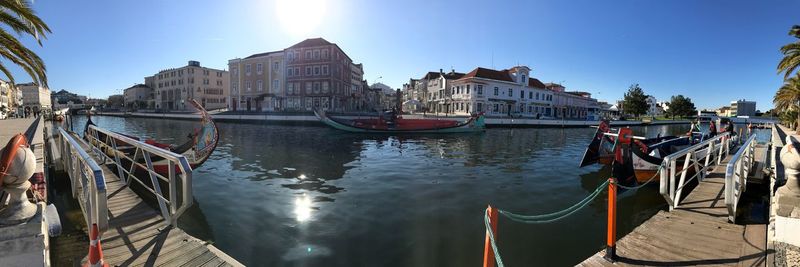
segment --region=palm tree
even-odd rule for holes
[[[800,110],[800,74],[797,75],[786,80],[776,93],[773,100],[776,110],[788,111],[793,110]],[[796,122],[800,123],[800,117],[798,117]]]
[[[781,51],[784,55],[783,59],[779,62],[778,69],[778,73],[785,72],[784,79],[786,80],[800,65],[800,25],[794,25],[789,32],[789,36],[790,35],[798,39],[798,40],[794,42],[781,47]]]
[[[47,87],[46,67],[42,59],[20,42],[16,36],[29,35],[37,40],[38,44],[42,46],[42,40],[46,38],[46,34],[51,32],[49,28],[35,13],[31,7],[30,2],[26,0],[0,0],[0,24],[4,24],[7,27],[0,27],[0,59],[5,59],[22,68],[32,78],[35,83]],[[6,75],[12,84],[15,84],[15,79],[4,63],[0,61],[0,72]],[[15,34],[8,33],[7,29],[13,30]]]

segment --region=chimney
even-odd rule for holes
[[[440,68],[440,74],[443,74],[443,70],[444,69]]]

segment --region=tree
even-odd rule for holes
[[[123,95],[116,94],[118,95],[113,95],[109,96],[107,102],[106,106],[109,107],[114,108],[118,108],[122,107],[124,103],[124,99]]]
[[[632,84],[629,88],[627,93],[625,93],[623,101],[623,108],[625,113],[631,114],[637,117],[640,115],[645,114],[648,108],[647,101],[646,103],[647,97],[639,86],[639,84]]]
[[[778,69],[778,73],[784,73],[784,80],[787,80],[797,69],[800,65],[800,25],[794,25],[789,32],[789,35],[799,39],[794,42],[783,46],[780,49],[784,56],[782,60],[779,62]]]
[[[671,97],[669,104],[669,116],[670,114],[674,120],[674,116],[684,117],[691,116],[696,114],[696,108],[694,104],[691,99],[682,95],[677,95]]]
[[[39,45],[42,46],[42,40],[46,38],[46,34],[51,32],[49,28],[35,13],[27,0],[4,0],[0,2],[0,23],[7,27],[0,27],[0,57],[7,60],[20,67],[32,78],[35,83],[47,87],[46,67],[42,59],[31,50],[24,46],[16,37],[20,35],[28,35],[36,39]],[[0,70],[9,80],[11,84],[15,84],[15,79],[4,63],[0,63]],[[10,34],[7,29],[13,30],[17,36]]]
[[[773,99],[773,101],[776,110],[783,111],[797,111],[800,107],[800,74],[786,80],[776,93]],[[800,122],[800,117],[796,117],[797,121]]]

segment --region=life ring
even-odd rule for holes
[[[24,148],[29,146],[27,141],[23,134],[20,133],[12,137],[7,144],[3,152],[0,156],[0,186],[2,186],[3,180],[7,174],[7,171],[11,168],[11,164],[17,153],[20,147]]]

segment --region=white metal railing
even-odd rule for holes
[[[108,214],[106,184],[104,174],[101,168],[81,146],[79,142],[63,129],[59,126],[58,131],[61,138],[58,144],[62,162],[70,180],[73,198],[82,198],[84,205],[81,206],[88,227],[97,224],[100,233],[104,232],[108,227]]]
[[[168,224],[177,227],[177,219],[193,204],[192,185],[192,169],[185,156],[177,154],[167,150],[153,146],[118,133],[90,125],[86,134],[95,153],[105,161],[108,160],[116,166],[117,174],[128,186],[133,181],[137,182],[155,197],[162,215]],[[153,155],[164,159],[158,163],[167,168],[166,176],[157,172],[154,167]],[[141,176],[146,171],[150,184],[144,182],[136,175],[138,170]],[[162,190],[160,180],[168,185],[169,194],[165,196]],[[178,189],[180,189],[180,200],[178,196]],[[120,149],[126,149],[125,153]]]
[[[661,168],[660,175],[660,192],[667,202],[669,207],[670,211],[678,207],[682,196],[683,188],[690,182],[695,179],[702,181],[705,177],[716,165],[720,164],[730,150],[731,142],[730,133],[724,132],[713,137],[664,157]],[[689,170],[695,171],[690,177]],[[680,165],[681,169],[677,169]]]
[[[739,199],[746,188],[747,178],[754,166],[755,162],[755,149],[758,142],[755,141],[756,135],[752,133],[750,136],[735,154],[731,158],[726,167],[725,174],[725,185],[724,196],[725,202],[728,212],[728,218],[730,222],[735,222],[736,211]]]

